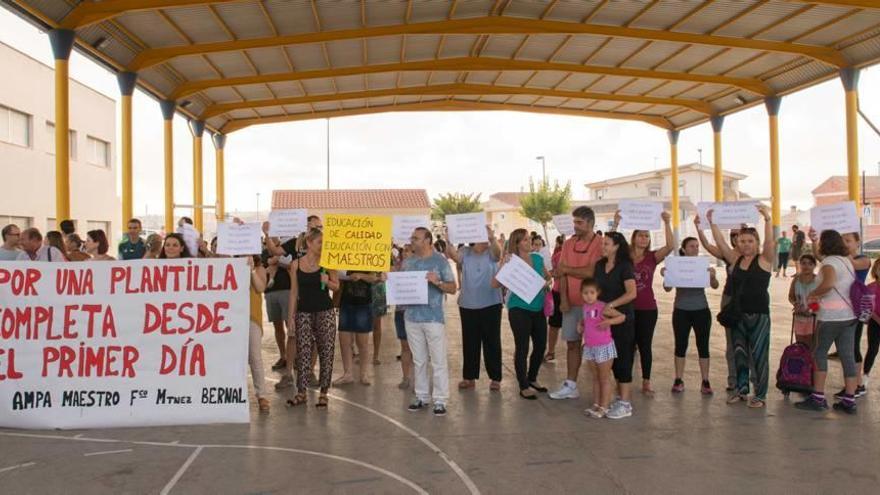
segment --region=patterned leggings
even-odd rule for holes
[[[335,309],[315,313],[299,312],[295,313],[295,332],[298,351],[295,362],[297,373],[297,389],[299,393],[305,393],[309,382],[312,347],[313,343],[316,343],[320,368],[319,385],[322,390],[329,388],[331,384],[335,347],[336,324]]]
[[[755,390],[754,397],[765,401],[768,388],[769,376],[769,343],[770,321],[769,314],[744,314],[741,321],[732,330],[732,337],[734,348],[734,357],[736,368],[736,387],[739,394],[747,394],[749,389],[750,361],[753,367],[751,371],[754,375]]]

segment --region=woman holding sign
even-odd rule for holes
[[[660,214],[664,225],[666,243],[662,248],[651,250],[651,232],[647,230],[634,230],[631,235],[630,244],[637,294],[634,303],[634,315],[635,337],[632,354],[638,349],[642,374],[642,393],[652,397],[654,393],[651,384],[651,373],[653,357],[652,352],[652,343],[658,317],[658,308],[653,289],[654,274],[658,265],[673,251],[675,242],[671,224],[671,217],[669,213],[664,211]],[[612,229],[616,231],[621,219],[620,210],[615,214],[614,223]],[[627,352],[625,348],[619,352]]]
[[[690,287],[677,287],[674,302],[672,320],[674,335],[675,377],[672,389],[672,393],[680,393],[684,391],[683,375],[690,333],[693,328],[698,351],[700,371],[702,379],[701,390],[702,395],[712,395],[713,393],[709,380],[709,343],[712,318],[704,288]],[[687,237],[681,242],[680,255],[694,257],[699,256],[699,241],[693,237]],[[709,283],[711,288],[716,289],[720,286],[716,276],[715,269],[709,267]],[[668,292],[674,288],[664,285],[664,290]],[[665,267],[661,273],[665,276]]]
[[[295,360],[297,372],[297,394],[287,403],[293,407],[307,402],[306,392],[309,381],[313,344],[316,343],[320,367],[320,376],[319,380],[320,394],[316,407],[326,407],[328,403],[328,392],[331,385],[336,327],[335,312],[329,290],[338,291],[340,287],[335,271],[321,268],[322,232],[314,228],[305,236],[306,254],[292,262],[290,266],[291,277],[290,308],[291,321],[288,327],[295,329],[297,354]]]
[[[528,400],[537,400],[536,392],[547,392],[546,388],[536,382],[546,346],[547,332],[547,320],[543,313],[544,300],[546,288],[542,288],[531,301],[525,301],[512,291],[508,303],[508,315],[515,342],[514,363],[521,397]],[[545,266],[543,257],[538,253],[532,252],[531,240],[526,229],[516,229],[510,235],[508,252],[499,264],[499,273],[514,255],[519,258],[548,282],[551,277]],[[492,277],[491,286],[498,289],[502,286],[496,275]],[[532,344],[532,352],[529,357],[529,343],[530,339]]]
[[[765,205],[756,205],[765,222],[764,242],[761,247],[758,231],[754,228],[741,228],[737,237],[738,255],[727,243],[718,225],[713,222],[713,210],[707,211],[707,219],[711,227],[716,246],[720,249],[724,259],[733,265],[730,281],[731,300],[718,315],[719,322],[731,329],[736,370],[736,389],[727,402],[731,404],[748,399],[750,371],[756,375],[755,395],[748,401],[749,408],[761,408],[765,406],[769,377],[769,343],[770,321],[769,307],[770,301],[768,289],[775,261],[776,247],[769,210]]]

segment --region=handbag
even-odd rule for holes
[[[548,290],[545,293],[543,309],[544,316],[550,318],[554,313],[555,307],[552,292]]]
[[[736,291],[732,296],[727,305],[722,308],[716,316],[716,320],[725,328],[731,328],[736,327],[738,323],[742,320],[743,315],[740,304],[740,300],[742,293],[744,284],[739,284]],[[731,271],[731,276],[734,274],[742,259],[742,255],[736,262],[733,273]]]

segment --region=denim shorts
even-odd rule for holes
[[[406,311],[394,311],[394,320],[396,333],[399,340],[407,340],[406,328],[404,316]]]
[[[370,304],[362,305],[341,305],[339,312],[339,331],[358,333],[370,333],[373,329],[372,325],[373,323],[372,313]]]

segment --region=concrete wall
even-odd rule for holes
[[[47,131],[46,124],[54,121],[54,74],[51,68],[5,45],[0,42],[0,66],[5,69],[0,82],[0,104],[31,116],[30,123],[30,146],[26,148],[0,141],[0,175],[4,186],[0,199],[0,223],[5,224],[9,216],[30,218],[30,225],[45,231],[48,226],[48,220],[55,217],[55,156],[51,151],[54,146],[54,136]],[[119,239],[123,226],[120,222],[121,202],[117,193],[116,170],[116,101],[74,81],[70,82],[70,128],[76,132],[76,156],[70,162],[71,216],[76,221],[78,231],[84,233],[88,227],[88,222],[106,222],[110,227],[110,239]],[[110,167],[106,168],[87,163],[87,135],[110,143]]]

